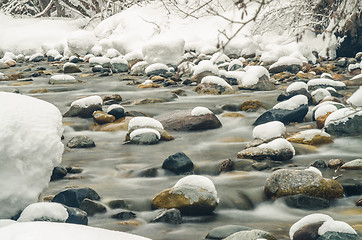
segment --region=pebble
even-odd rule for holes
[[[76,136],[71,139],[70,139],[66,145],[67,147],[72,148],[90,148],[95,147],[95,145],[94,141],[90,138],[86,136]]]

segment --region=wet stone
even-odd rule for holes
[[[114,200],[110,201],[107,204],[111,209],[124,208],[122,209],[127,208],[127,206],[124,200]]]
[[[211,239],[220,240],[225,238],[237,232],[244,231],[252,230],[251,228],[243,226],[237,225],[225,225],[223,226],[217,227],[213,229],[209,232],[205,238],[206,239]]]
[[[186,174],[192,172],[193,170],[194,165],[190,158],[184,153],[183,152],[179,152],[174,154],[173,154],[166,158],[163,163],[162,166],[162,168],[173,172],[177,174]]]
[[[96,191],[90,188],[70,188],[72,189],[67,189],[55,195],[53,199],[52,198],[52,202],[57,202],[66,205],[66,206],[79,208],[83,200],[87,198],[91,200],[98,200],[101,198],[100,197]]]
[[[95,147],[95,145],[94,141],[90,138],[86,136],[75,136],[77,137],[73,137],[66,145],[67,147],[72,148],[90,148]]]
[[[343,160],[339,159],[332,159],[328,161],[328,167],[334,169],[339,167],[343,165],[344,164]]]
[[[259,108],[263,108],[266,109],[264,105],[260,101],[256,100],[246,100],[248,101],[244,101],[241,105],[241,111],[253,112],[259,109]]]
[[[115,219],[121,220],[125,220],[134,219],[136,218],[136,214],[135,213],[131,211],[124,210],[122,211],[121,211],[117,213],[112,215],[111,217]]]
[[[181,213],[178,209],[172,208],[170,209],[165,209],[160,212],[151,222],[162,222],[172,224],[181,224],[182,222],[182,218]]]
[[[317,240],[319,236],[318,231],[318,230],[324,222],[323,221],[307,225],[302,227],[294,233],[293,238],[293,240],[307,240],[305,239],[312,240]]]
[[[287,205],[287,206],[295,208],[311,210],[315,210],[322,209],[330,207],[330,202],[327,200],[323,198],[314,197],[306,195],[300,194],[296,194],[298,195],[286,196],[288,197],[283,197],[283,199]]]
[[[71,223],[75,224],[88,225],[88,216],[86,212],[78,208],[70,207],[64,205],[68,213],[68,220],[67,218],[66,223]]]
[[[92,216],[97,213],[105,213],[106,211],[106,207],[102,205],[102,204],[95,201],[91,200],[87,198],[85,198],[81,203],[79,207],[80,209],[85,211],[90,216]]]
[[[317,160],[310,165],[317,168],[327,168],[327,164],[322,160]]]
[[[133,140],[132,138],[131,143],[135,144],[144,145],[150,145],[159,143],[159,140],[156,134],[151,132],[147,132],[133,137]]]
[[[103,103],[106,105],[118,104],[122,102],[122,97],[118,94],[113,94],[111,95],[106,95],[103,99]]]
[[[359,236],[356,234],[352,234],[340,232],[335,232],[329,231],[317,238],[317,240],[360,240],[361,238],[361,236]]]
[[[67,174],[67,169],[63,167],[58,166],[54,168],[51,176],[51,181],[63,179]]]
[[[308,112],[308,107],[307,105],[303,105],[294,110],[278,109],[271,109],[265,112],[260,116],[257,118],[253,124],[254,126],[258,125],[272,121],[279,121],[284,123],[285,124],[292,122],[303,122],[305,117]]]

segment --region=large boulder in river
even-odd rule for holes
[[[157,194],[152,200],[152,208],[176,208],[180,210],[182,214],[196,215],[200,215],[209,214],[218,206],[219,200],[217,196],[217,192],[214,185],[212,181],[206,177],[197,175],[190,175],[179,180],[171,189],[167,189]]]
[[[270,76],[268,71],[265,67],[261,66],[249,66],[245,68],[246,70],[245,74],[242,76],[242,80],[238,87],[239,89],[252,90],[263,91],[267,91],[274,90],[275,88],[274,84],[270,81]]]
[[[70,207],[74,207],[79,208],[84,199],[97,200],[101,199],[100,198],[100,197],[96,191],[90,188],[71,188],[60,192],[53,197],[52,202],[55,202],[63,204]]]
[[[166,130],[183,131],[189,131],[202,130],[213,129],[221,127],[221,123],[214,113],[207,109],[203,107],[197,107],[192,110],[182,110],[164,114],[157,117],[157,118],[162,124]]]
[[[93,112],[95,111],[102,110],[102,106],[103,102],[102,98],[99,96],[89,96],[91,97],[86,97],[72,102],[71,105],[70,109],[64,114],[64,117],[77,117],[88,118],[92,117]]]
[[[336,180],[330,179],[325,179],[317,169],[311,167],[310,169],[304,170],[295,170],[283,169],[273,172],[271,176],[267,179],[264,190],[265,194],[269,197],[274,198],[298,194],[301,194],[328,199],[332,199],[339,198],[343,196],[343,188]]]
[[[308,112],[308,98],[303,95],[297,95],[283,102],[276,104],[273,108],[268,110],[258,117],[252,125],[257,125],[265,123],[272,121],[279,121],[285,124],[292,122],[303,122],[304,118]]]
[[[357,108],[358,109],[348,108],[343,108],[336,111],[335,111],[328,116],[325,122],[325,131],[332,135],[340,136],[351,135],[358,135],[362,133],[362,110]]]

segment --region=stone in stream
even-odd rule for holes
[[[92,116],[95,121],[99,124],[103,124],[110,123],[114,122],[116,120],[115,116],[114,116],[110,114],[105,113],[101,111],[97,111],[93,112]]]
[[[148,128],[147,131],[138,134],[134,132],[138,131],[137,130],[133,131],[134,135],[133,138],[131,135],[130,139],[131,137],[130,143],[142,145],[151,145],[159,143],[160,139],[160,135],[152,131],[148,131]],[[153,130],[157,132],[157,131],[153,129],[149,129],[149,130]]]
[[[80,68],[74,63],[68,63],[70,62],[66,63],[63,66],[63,71],[65,74],[70,73],[77,73],[81,72]]]
[[[83,200],[87,198],[91,200],[98,200],[101,198],[100,197],[96,191],[90,188],[70,188],[72,189],[67,189],[63,191],[56,194],[52,200],[52,202],[57,202],[66,205],[66,206],[79,208]]]
[[[67,169],[63,167],[59,166],[58,166],[54,168],[52,173],[51,180],[51,181],[63,179],[67,174]]]
[[[167,157],[164,161],[162,165],[162,168],[173,172],[177,174],[183,174],[192,173],[193,171],[194,165],[190,158],[184,153],[182,152],[178,152]]]
[[[274,84],[270,81],[270,76],[268,71],[265,67],[261,66],[248,66],[247,65],[245,74],[242,76],[242,80],[240,84],[238,86],[239,89],[251,90],[260,91],[270,91],[275,89],[275,88]]]
[[[328,116],[325,122],[325,131],[330,134],[332,135],[341,136],[349,136],[358,135],[362,133],[362,110],[350,108],[343,108],[336,111],[335,111]]]
[[[357,159],[347,162],[340,167],[340,169],[351,170],[362,170],[362,159]]]
[[[317,160],[315,161],[310,165],[316,168],[324,169],[327,168],[327,164],[322,160]]]
[[[115,219],[121,220],[125,220],[134,219],[136,218],[136,214],[134,212],[126,210],[123,210],[117,213],[112,215],[111,217]]]
[[[72,84],[79,83],[73,76],[67,75],[54,75],[49,79],[48,83],[52,85],[65,84]]]
[[[88,216],[86,212],[78,208],[73,207],[69,207],[65,205],[64,206],[69,214],[67,221],[66,219],[66,223],[71,223],[75,224],[88,225]]]
[[[182,110],[160,115],[157,118],[162,124],[166,130],[181,131],[193,131],[202,130],[213,129],[221,127],[221,123],[217,117],[211,111],[207,111],[197,112],[192,113],[192,110]]]
[[[114,94],[110,95],[107,95],[103,97],[103,101],[104,105],[109,105],[118,104],[122,102],[122,97],[118,94]]]
[[[62,204],[49,202],[38,202],[29,205],[21,212],[20,217],[16,220],[19,222],[39,221],[58,222],[65,222],[68,218],[68,213],[66,209]]]
[[[317,197],[314,197],[302,194],[296,194],[298,195],[293,195],[284,197],[282,198],[289,207],[297,208],[301,209],[314,210],[322,209],[330,207],[330,203],[331,202],[326,199]]]
[[[182,214],[193,215],[200,215],[211,214],[218,205],[219,201],[215,187],[212,181],[206,177],[197,175],[190,175],[179,180],[171,189],[167,189],[157,194],[152,200],[152,208],[176,208],[180,210]]]
[[[182,218],[181,213],[178,209],[174,208],[170,208],[172,209],[165,209],[160,212],[151,222],[162,222],[172,224],[181,224],[182,222]]]
[[[160,63],[154,63],[150,65],[145,69],[145,72],[148,77],[153,76],[160,76],[165,75],[168,71],[169,69],[167,65]]]
[[[243,231],[247,231],[252,230],[251,228],[243,226],[237,225],[225,225],[223,226],[217,227],[209,231],[209,232],[205,238],[206,239],[210,239],[221,240],[237,232]]]
[[[207,76],[218,76],[219,74],[219,70],[218,68],[212,61],[208,60],[201,60],[193,69],[193,73],[191,79],[191,81],[198,83],[200,83],[203,78]]]
[[[200,83],[196,88],[195,91],[200,94],[211,94],[216,95],[229,94],[233,94],[234,92],[232,86],[228,84],[225,80],[219,77],[215,76],[207,76],[203,78],[202,79]]]
[[[117,73],[128,72],[128,64],[127,60],[123,57],[115,57],[117,58],[112,58],[110,62],[111,64],[111,68],[113,73]]]
[[[310,93],[309,93],[307,89],[303,88],[300,89],[296,90],[295,90],[288,92],[282,93],[277,97],[277,101],[284,101],[289,99],[295,96],[299,95],[303,95],[307,97],[308,99],[308,103],[312,104],[310,103],[314,102],[312,101],[312,97]]]
[[[295,74],[299,72],[302,68],[303,65],[301,60],[295,57],[291,56],[282,56],[284,57],[280,57],[277,62],[273,63],[269,68],[269,72],[273,73],[286,72],[284,71],[290,72]]]
[[[308,129],[310,130],[305,130],[297,133],[287,138],[288,141],[291,142],[304,144],[313,145],[319,145],[331,143],[333,142],[333,140],[330,135],[322,130],[314,129]]]
[[[113,104],[109,106],[107,110],[107,113],[114,116],[116,120],[117,119],[121,118],[126,117],[126,114],[124,109],[121,105],[117,104]]]
[[[265,184],[264,191],[266,195],[271,198],[278,198],[280,197],[298,194],[302,194],[314,197],[318,197],[328,199],[332,199],[341,198],[344,192],[342,186],[336,180],[323,178],[320,171],[312,167],[306,170],[295,170],[283,169],[273,172],[271,176],[267,180]]]
[[[273,240],[277,240],[275,239],[277,238],[270,233],[262,230],[256,229],[252,229],[254,230],[246,230],[237,232],[223,239],[226,240],[255,240],[260,239]]]
[[[44,55],[41,53],[36,53],[32,55],[29,60],[31,62],[39,62],[44,60]]]
[[[76,136],[69,140],[69,141],[66,145],[67,147],[72,148],[90,148],[95,147],[95,145],[94,141],[90,138],[86,136]]]
[[[88,216],[92,216],[97,213],[105,213],[106,211],[106,207],[100,203],[89,199],[87,198],[85,198],[81,203],[79,207],[82,210],[86,212],[87,212]]]
[[[260,101],[256,100],[247,100],[242,103],[240,107],[241,111],[254,112],[258,110],[259,108],[263,108],[266,109],[264,105]]]
[[[347,196],[355,196],[362,195],[362,181],[359,179],[353,180],[355,179],[348,179],[344,180],[340,180],[340,182],[344,190],[344,194]]]
[[[89,96],[91,97],[86,97],[72,102],[70,109],[64,114],[64,117],[77,117],[88,118],[92,117],[93,112],[96,111],[102,111],[102,107],[103,101],[101,97],[97,96]]]

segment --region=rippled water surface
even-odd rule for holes
[[[93,76],[81,77],[79,73],[76,77],[85,82],[72,85],[48,85],[49,76],[35,77],[30,85],[13,87],[9,85],[15,81],[0,82],[1,91],[12,91],[16,88],[22,93],[42,99],[55,104],[63,114],[69,107],[71,102],[82,96],[97,95],[103,96],[115,93],[120,94],[124,100],[138,100],[146,98],[165,98],[169,102],[163,103],[141,105],[123,104],[126,111],[140,111],[155,117],[163,113],[201,106],[208,107],[217,114],[223,126],[219,129],[195,132],[171,132],[175,140],[150,146],[124,145],[126,131],[110,132],[90,131],[89,127],[92,123],[92,119],[65,118],[64,145],[72,137],[78,135],[87,135],[95,141],[97,147],[90,149],[67,149],[63,156],[62,166],[76,166],[84,169],[82,173],[59,181],[51,182],[48,188],[42,193],[41,197],[54,194],[68,187],[90,187],[96,190],[104,202],[117,199],[125,199],[129,206],[137,215],[136,221],[121,222],[109,217],[118,211],[109,209],[106,214],[98,214],[89,218],[89,225],[118,230],[131,232],[154,239],[203,239],[212,228],[228,224],[242,225],[273,232],[278,239],[288,239],[288,232],[291,225],[302,217],[313,212],[311,211],[289,208],[281,201],[267,201],[262,193],[265,180],[271,175],[271,170],[246,172],[236,171],[215,175],[215,166],[222,161],[228,159],[236,160],[236,153],[242,150],[248,141],[252,139],[252,123],[260,113],[243,113],[246,118],[229,118],[221,117],[221,105],[229,103],[239,104],[248,99],[259,99],[270,109],[276,102],[276,96],[282,91],[278,90],[266,92],[241,91],[234,95],[220,96],[197,95],[190,86],[178,86],[186,91],[187,97],[177,97],[170,92],[176,87],[152,89],[137,89],[131,80],[121,80],[128,76],[118,74],[111,77],[97,77]],[[220,204],[212,216],[202,216],[184,217],[182,225],[173,225],[161,223],[149,223],[158,213],[150,209],[150,200],[159,192],[174,185],[183,176],[168,176],[160,167],[164,159],[170,155],[180,151],[186,153],[196,166],[196,173],[206,175],[214,182],[220,199]],[[327,162],[331,158],[340,158],[346,161],[362,157],[362,139],[358,137],[335,138],[334,143],[317,148],[297,148],[298,154],[288,164],[294,164],[299,167],[306,167],[318,158]],[[362,224],[361,209],[354,205],[355,197],[346,197],[334,202],[330,208],[319,211],[330,215],[337,220],[345,221],[352,225]],[[360,171],[338,172],[327,169],[322,171],[325,178],[341,175],[339,179],[361,179]],[[251,199],[254,210],[244,210],[240,199],[244,194]],[[157,168],[157,177],[140,177],[143,170]],[[32,94],[31,90],[45,88],[50,92]],[[288,131],[295,131],[299,126],[287,126]],[[56,67],[43,64],[47,69],[57,71]],[[10,71],[19,71],[25,66],[20,66]],[[88,66],[83,73],[90,73]],[[142,76],[138,81],[142,82],[146,79]]]

